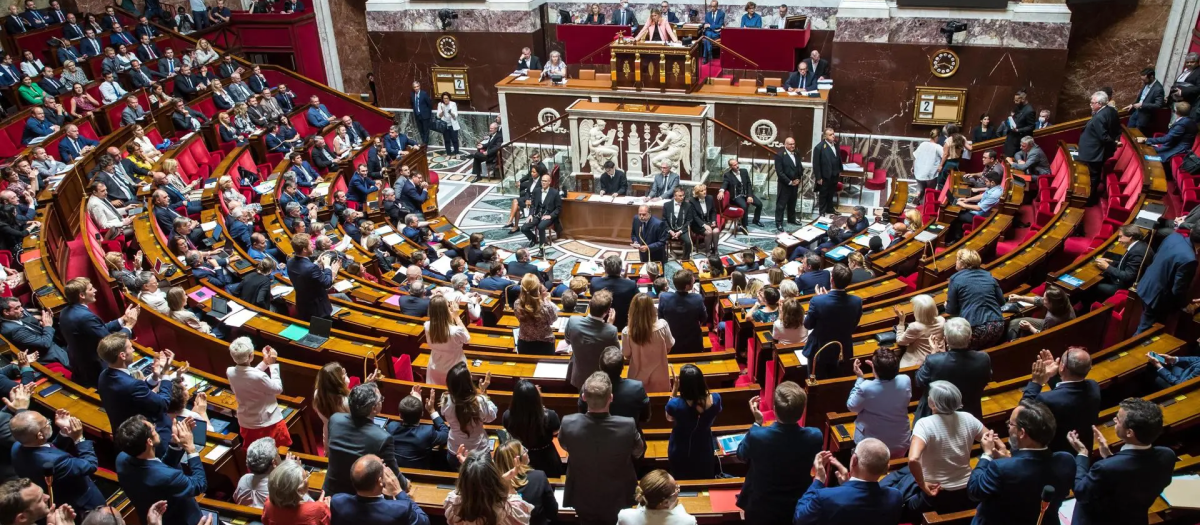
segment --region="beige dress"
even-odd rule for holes
[[[897,346],[907,346],[906,352],[902,357],[900,363],[901,368],[920,366],[928,355],[944,348],[943,339],[943,333],[944,319],[940,316],[935,318],[935,322],[931,327],[915,321],[906,325],[903,331],[897,330]]]
[[[659,318],[654,325],[654,331],[647,344],[637,344],[633,342],[629,335],[628,327],[623,330],[621,347],[624,356],[629,362],[627,378],[643,381],[646,393],[663,393],[671,391],[668,368],[667,355],[674,344],[674,340],[667,322]]]

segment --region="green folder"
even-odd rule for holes
[[[280,335],[293,341],[297,341],[305,337],[309,333],[309,329],[298,325],[292,324],[283,330]]]

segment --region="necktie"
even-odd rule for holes
[[[173,59],[168,59],[167,63],[168,65],[168,69],[170,74],[173,74],[174,70],[174,63]]]
[[[155,59],[158,57],[157,56],[152,45],[147,45],[147,52],[150,59]]]
[[[50,83],[56,93],[59,89],[59,83],[56,81],[51,77],[47,77],[47,79]]]
[[[70,139],[70,141],[74,149],[77,153],[81,151],[81,149],[76,139]]]
[[[23,19],[21,17],[17,16],[18,17],[14,17],[18,23],[18,24],[21,28],[21,32],[25,32],[25,23]]]
[[[36,11],[33,12],[35,19],[39,22],[43,22],[44,24],[44,19],[40,16],[42,15]]]
[[[322,116],[328,119],[332,117],[324,108],[325,107],[321,107],[319,110]]]

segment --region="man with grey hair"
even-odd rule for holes
[[[1151,145],[1165,167],[1171,166],[1171,159],[1177,156],[1186,154],[1191,148],[1197,134],[1197,128],[1196,119],[1191,116],[1192,106],[1187,102],[1176,102],[1173,108],[1176,119],[1172,122],[1167,134],[1150,138],[1142,137],[1136,137],[1137,142]]]
[[[268,484],[269,476],[280,462],[280,458],[274,438],[269,437],[262,437],[252,442],[246,449],[245,465],[249,472],[243,475],[239,480],[233,496],[236,504],[257,508],[263,508],[269,497],[269,488]],[[289,454],[289,459],[295,459]]]
[[[1073,448],[1067,440],[1068,432],[1075,431],[1090,451],[1093,443],[1093,434],[1090,430],[1097,419],[1101,406],[1101,395],[1100,388],[1096,381],[1086,378],[1092,366],[1092,359],[1086,348],[1072,345],[1056,360],[1049,350],[1042,350],[1033,364],[1031,380],[1024,390],[1022,399],[1036,400],[1046,405],[1054,415],[1058,429],[1049,445],[1051,451],[1073,452]],[[1046,392],[1042,391],[1045,386],[1051,387]]]
[[[653,180],[652,185],[644,200],[660,199],[665,200],[671,198],[675,188],[679,185],[680,177],[678,173],[675,173],[671,170],[672,166],[670,162],[665,160],[659,163],[660,172],[655,174]]]
[[[1099,202],[1102,183],[1104,179],[1103,168],[1104,163],[1115,152],[1120,128],[1119,118],[1115,109],[1108,106],[1109,96],[1103,91],[1097,91],[1090,96],[1091,117],[1085,126],[1078,141],[1078,153],[1076,160],[1087,164],[1091,182],[1091,191],[1087,205],[1091,206]]]
[[[1171,89],[1171,100],[1176,102],[1181,101],[1187,102],[1195,106],[1195,103],[1200,95],[1200,53],[1190,52],[1185,55],[1182,71],[1177,75],[1175,83]]]
[[[348,397],[348,412],[337,413],[330,417],[328,428],[329,444],[327,450],[328,468],[323,489],[327,495],[355,493],[350,470],[357,459],[372,453],[379,456],[400,481],[403,488],[408,486],[407,480],[398,470],[392,437],[386,430],[374,424],[374,418],[381,412],[383,397],[374,383],[365,383],[353,388]]]
[[[232,272],[227,272],[219,258],[208,256],[203,256],[199,251],[191,250],[186,253],[185,262],[191,268],[193,277],[198,281],[207,278],[209,286],[215,286],[235,294],[239,291],[237,287],[230,288],[236,283]]]
[[[890,525],[899,523],[904,499],[900,491],[894,488],[880,486],[878,480],[887,474],[890,455],[887,445],[875,438],[868,438],[858,444],[851,458],[849,470],[844,466],[828,451],[821,451],[814,459],[814,477],[812,483],[797,505],[793,521],[795,525],[814,525],[820,523],[844,523]],[[828,488],[827,480],[830,467],[834,468],[834,473],[839,483],[837,487]]]
[[[351,208],[346,208],[342,213],[341,217],[343,228],[350,237],[356,242],[361,242],[361,232],[358,225],[363,217],[363,213]]]
[[[277,363],[277,353],[271,346],[266,346],[262,349],[263,359],[256,366],[252,366],[255,349],[253,342],[247,337],[239,337],[230,344],[229,349],[231,357],[236,366],[227,367],[226,374],[238,405],[237,416],[243,441],[252,441],[259,437],[273,437],[279,446],[291,446],[290,433],[284,420],[283,409],[277,404],[277,398],[283,391],[280,369]]]
[[[1044,152],[1036,143],[1035,139],[1031,136],[1021,138],[1019,150],[1014,157],[1007,159],[1013,169],[1024,171],[1027,175],[1031,176],[1032,182],[1031,187],[1036,188],[1037,176],[1046,175],[1051,173],[1049,162]]]
[[[982,393],[991,378],[991,367],[990,356],[984,352],[970,349],[971,327],[968,321],[958,316],[945,321],[943,330],[947,351],[933,354],[928,356],[917,372],[915,385],[919,388],[939,380],[949,381],[958,388],[962,396],[963,410],[982,420]],[[928,404],[928,389],[925,389],[914,416],[914,422],[931,414]]]
[[[619,510],[633,506],[637,477],[634,460],[643,455],[646,447],[638,431],[633,418],[610,415],[609,410],[613,396],[611,382],[607,374],[598,370],[585,380],[582,390],[582,396],[587,405],[587,413],[567,415],[563,418],[559,436],[559,443],[571,456],[563,504],[574,508],[580,523],[584,525],[600,524],[609,525],[616,522]]]
[[[391,188],[384,188],[381,192],[381,208],[392,224],[402,221],[401,220],[406,211],[397,203],[395,190]]]

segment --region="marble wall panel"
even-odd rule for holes
[[[481,32],[492,33],[530,33],[542,27],[539,11],[508,11],[484,9],[460,9],[455,9],[459,16],[453,23],[451,31],[457,33]],[[441,24],[438,15],[439,9],[409,9],[401,11],[366,11],[366,27],[371,32],[432,31],[441,31]]]
[[[337,56],[343,82],[343,91],[351,94],[368,93],[367,73],[372,72],[372,63],[369,51],[369,39],[367,35],[367,29],[365,5],[366,0],[329,0],[329,6],[332,26],[337,45]]]
[[[954,46],[997,46],[1012,48],[1066,49],[1071,25],[1058,23],[1028,22],[1018,22],[1002,19],[967,19],[968,30],[954,35]],[[950,18],[843,18],[838,19],[835,41],[908,44],[945,45],[945,37],[939,30]]]
[[[819,30],[832,30],[836,28],[837,7],[797,6],[789,6],[788,16],[804,15],[809,17],[812,29]],[[566,10],[578,19],[585,17],[591,4],[587,2],[547,2],[548,13],[554,13],[552,19],[557,21],[557,10]],[[687,21],[689,10],[695,10],[697,14],[696,21],[701,22],[708,7],[706,3],[688,3],[670,2],[670,8],[681,21]],[[745,3],[726,3],[718,7],[726,12],[726,23],[730,26],[738,26],[745,9]],[[658,7],[660,3],[630,3],[637,19],[643,23],[649,19],[651,9]],[[758,5],[757,12],[764,16],[764,23],[768,25],[777,14],[779,2],[773,2],[768,5],[764,3]],[[606,22],[611,19],[612,12],[617,4],[611,3],[601,3],[600,9],[606,18]]]

